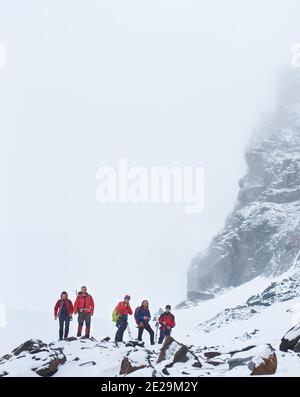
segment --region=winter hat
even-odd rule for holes
[[[167,310],[171,310],[171,306],[170,305],[166,305],[165,309]]]
[[[129,295],[125,295],[124,300],[129,299],[130,300],[131,299]]]

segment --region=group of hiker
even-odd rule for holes
[[[77,295],[74,306],[66,291],[61,292],[60,298],[56,303],[54,309],[54,318],[59,320],[59,340],[67,339],[69,332],[69,325],[73,318],[73,314],[78,314],[78,320],[77,337],[81,337],[84,324],[85,324],[85,337],[90,338],[91,317],[93,316],[95,306],[93,298],[87,291],[87,286],[82,286],[80,291]],[[115,336],[115,343],[123,341],[124,331],[128,330],[131,339],[131,332],[128,323],[128,316],[134,314],[130,305],[130,295],[125,295],[124,299],[117,304],[112,314],[112,319],[116,324],[117,330]],[[140,306],[135,309],[134,316],[138,329],[138,341],[142,341],[144,329],[149,333],[151,346],[155,344],[155,335],[150,323],[151,317],[148,300],[143,300]],[[166,305],[165,310],[160,312],[156,319],[156,327],[160,329],[158,344],[163,343],[164,338],[170,335],[172,330],[175,326],[175,318],[171,311],[171,305]]]

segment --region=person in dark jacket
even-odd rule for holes
[[[124,300],[118,303],[118,304],[115,309],[119,317],[117,322],[116,325],[118,329],[115,336],[115,342],[122,342],[124,333],[128,325],[128,315],[132,315],[132,311],[129,301],[130,303],[130,297],[129,295],[125,295]]]
[[[94,310],[95,304],[94,306],[94,301],[91,295],[87,293],[87,289],[86,286],[82,286],[80,291],[77,296],[76,300],[74,304],[74,312],[75,316],[78,312],[78,326],[77,337],[81,336],[83,326],[85,321],[85,338],[89,338],[90,334],[91,318],[93,316]]]
[[[55,321],[58,317],[59,319],[59,340],[62,340],[64,335],[64,339],[67,339],[69,331],[69,324],[72,319],[73,310],[73,306],[72,301],[68,299],[68,295],[66,291],[61,292],[61,298],[59,299],[55,305],[54,310],[54,315]]]
[[[161,325],[160,330],[159,344],[161,344],[163,341],[165,337],[170,336],[172,328],[176,327],[175,326],[175,318],[173,314],[171,312],[171,307],[170,305],[166,305],[165,312],[162,313],[159,318],[159,324]]]
[[[146,329],[150,335],[150,341],[151,345],[154,345],[154,332],[151,327],[149,323],[151,319],[151,315],[149,309],[149,302],[146,300],[144,300],[141,305],[141,306],[136,309],[135,312],[135,319],[138,326],[138,340],[142,342],[142,337],[144,329]]]

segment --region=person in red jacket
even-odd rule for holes
[[[123,335],[127,327],[128,323],[128,315],[132,315],[133,313],[129,303],[130,299],[130,295],[126,295],[123,301],[119,302],[115,309],[119,317],[117,322],[116,325],[118,329],[115,336],[115,341],[118,342],[122,342],[123,338]]]
[[[74,304],[74,312],[75,316],[78,312],[78,326],[77,337],[80,337],[82,333],[82,329],[85,322],[85,337],[89,338],[90,335],[91,317],[94,313],[94,303],[93,299],[91,295],[87,293],[87,287],[82,285],[81,290],[78,294]]]
[[[66,291],[62,291],[60,298],[56,303],[54,309],[54,315],[55,321],[58,317],[59,319],[59,340],[62,340],[64,334],[64,339],[67,339],[69,331],[69,324],[72,319],[73,311],[73,306],[72,301],[68,299],[68,295]]]
[[[161,325],[160,330],[160,335],[158,343],[161,344],[166,336],[168,336],[171,334],[171,330],[175,327],[175,318],[173,314],[171,312],[171,307],[170,305],[166,305],[165,312],[162,313],[159,318],[159,324]]]

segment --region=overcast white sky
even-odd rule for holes
[[[248,138],[262,111],[272,109],[278,70],[290,62],[292,44],[300,40],[300,4],[298,0],[208,0],[95,1],[57,0],[0,0],[0,42],[7,46],[7,67],[0,69],[1,138],[0,155],[1,174],[0,253],[1,279],[0,301],[11,307],[50,311],[61,290],[67,289],[74,298],[74,290],[85,283],[96,300],[96,313],[110,317],[113,305],[127,293],[132,295],[134,306],[147,297],[154,310],[167,303],[174,305],[186,297],[186,270],[193,256],[208,245],[212,237],[223,225],[226,216],[233,207],[238,189],[238,180],[246,171],[243,154]],[[203,166],[205,170],[205,209],[201,214],[187,215],[183,205],[168,204],[146,205],[108,205],[96,203],[96,169],[102,165],[116,166],[119,158],[127,158],[130,165],[153,166]]]

